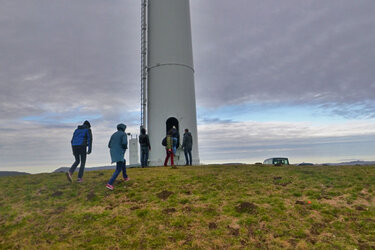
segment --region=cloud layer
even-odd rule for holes
[[[193,23],[196,61],[198,98],[203,105],[210,106],[233,104],[248,102],[310,104],[334,106],[337,112],[349,110],[348,105],[363,105],[368,113],[374,113],[375,73],[372,69],[375,64],[375,15],[375,1],[335,1],[309,0],[305,1],[291,0],[280,3],[276,1],[254,1],[240,0],[230,4],[224,0],[193,2]]]

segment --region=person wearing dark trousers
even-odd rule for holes
[[[78,165],[81,163],[79,171],[78,176],[77,182],[83,182],[83,177],[86,160],[87,154],[90,154],[92,150],[92,140],[93,142],[92,132],[90,128],[91,127],[90,122],[86,120],[83,125],[79,125],[75,131],[74,130],[73,136],[71,140],[72,149],[75,160],[70,169],[66,174],[69,181],[72,182],[72,176]],[[87,152],[86,150],[87,147]]]
[[[123,177],[124,181],[128,181],[130,179],[129,178],[126,172],[126,161],[124,157],[127,147],[128,144],[127,139],[127,134],[125,133],[126,127],[127,126],[121,123],[117,125],[117,129],[118,131],[113,134],[110,139],[108,146],[110,149],[111,163],[117,162],[116,163],[116,169],[112,176],[106,185],[106,188],[112,190],[114,189],[113,184],[116,179],[121,172],[123,173]]]
[[[149,138],[149,137],[146,133],[146,131],[143,127],[141,130],[141,135],[139,136],[139,140],[141,152],[141,164],[142,168],[147,167],[148,163],[148,158],[149,152],[151,149]]]
[[[183,141],[182,148],[183,146],[186,162],[185,166],[186,165],[192,165],[192,154],[191,154],[193,142],[192,136],[188,129],[185,129],[185,132],[183,137]]]

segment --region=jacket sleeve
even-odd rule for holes
[[[183,147],[187,146],[186,145],[186,136],[184,133],[182,146]]]
[[[73,133],[71,141],[71,145],[73,146],[73,141],[76,130],[73,132]]]
[[[88,140],[87,138],[88,146],[88,151],[90,151],[91,153],[92,147],[93,138],[91,129],[88,129]]]
[[[151,149],[151,144],[150,146],[149,136],[146,137],[147,141],[147,145],[149,149],[150,151]]]
[[[108,148],[111,148],[111,145],[112,135],[108,143]]]

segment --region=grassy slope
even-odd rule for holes
[[[197,167],[132,169],[128,170],[131,180],[127,183],[116,181],[114,191],[106,190],[104,186],[113,171],[97,171],[85,173],[85,182],[69,184],[62,173],[45,174],[0,178],[0,248],[85,248],[161,248],[165,249],[190,248],[279,248],[324,249],[331,248],[354,249],[364,249],[375,248],[375,166],[305,167],[239,166],[203,166]]]

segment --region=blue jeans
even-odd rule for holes
[[[184,152],[186,161],[186,165],[192,165],[192,158],[191,149],[188,149],[184,148]]]
[[[146,167],[148,162],[149,149],[148,146],[141,146],[141,165],[142,167]]]
[[[176,137],[173,137],[173,147],[172,145],[173,150],[173,154],[176,155],[177,145],[178,141]]]
[[[124,160],[125,161],[120,161],[116,163],[116,169],[108,183],[108,184],[113,185],[114,182],[122,170],[123,174],[123,178],[127,178],[128,177],[126,173],[126,161]]]

